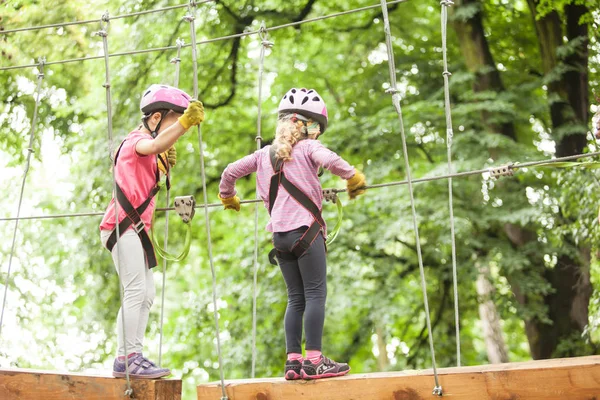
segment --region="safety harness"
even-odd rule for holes
[[[284,161],[277,158],[275,149],[271,147],[269,153],[271,164],[275,173],[271,178],[269,193],[269,214],[271,214],[274,204],[278,194],[280,185],[302,206],[313,215],[313,222],[293,248],[289,251],[282,251],[275,248],[269,253],[269,260],[271,264],[277,265],[276,258],[285,259],[296,259],[303,255],[317,237],[321,230],[325,229],[326,225],[319,208],[311,199],[296,186],[287,179],[283,170]]]
[[[157,261],[151,239],[145,229],[145,225],[141,219],[141,216],[147,208],[154,197],[160,189],[159,183],[160,181],[160,173],[157,165],[155,174],[156,180],[154,186],[143,203],[135,209],[127,198],[120,186],[115,181],[116,191],[116,200],[123,209],[126,214],[125,218],[118,224],[118,232],[122,235],[130,226],[136,232],[140,239],[144,250],[149,268],[153,268],[157,265]],[[117,242],[117,229],[114,229],[111,234],[106,243],[106,248],[111,252]],[[120,145],[114,159],[114,166],[116,169],[117,160],[122,147],[126,139]],[[168,161],[163,159],[160,153],[157,157],[157,163],[162,162],[168,168],[169,166]],[[167,188],[170,188],[170,181],[167,173]]]

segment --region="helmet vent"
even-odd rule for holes
[[[315,98],[314,96],[312,100],[314,101],[318,101],[316,102],[320,101],[320,98],[318,96],[315,96]]]
[[[296,89],[295,88],[290,91],[295,94],[296,93]]]
[[[305,104],[309,99],[308,95],[307,97],[306,95],[302,101],[301,105]]]
[[[294,104],[294,97],[292,96],[290,96],[289,99],[292,104]]]

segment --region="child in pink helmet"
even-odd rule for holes
[[[228,165],[221,176],[219,198],[226,209],[240,210],[240,202],[235,190],[235,181],[253,172],[257,172],[257,190],[270,214],[267,230],[273,232],[274,255],[277,260],[287,287],[288,301],[284,322],[287,352],[284,375],[287,380],[303,379],[310,380],[345,375],[351,370],[348,364],[335,362],[321,354],[321,345],[324,323],[327,286],[326,250],[325,246],[326,226],[321,215],[323,196],[318,174],[319,167],[323,167],[347,181],[348,193],[351,199],[365,192],[365,177],[335,153],[329,150],[318,141],[318,136],[326,131],[328,120],[326,105],[321,96],[314,90],[291,88],[279,103],[279,119],[273,144]],[[306,358],[302,356],[301,340],[304,326]]]
[[[143,341],[151,307],[156,293],[151,268],[157,265],[154,250],[148,234],[155,206],[155,194],[159,191],[160,171],[165,172],[176,163],[176,155],[172,146],[191,126],[200,124],[204,119],[204,110],[201,102],[190,98],[184,91],[165,85],[151,85],[142,95],[140,109],[143,114],[142,123],[123,140],[114,157],[114,172],[116,183],[116,190],[100,225],[102,243],[111,252],[123,290],[122,306],[117,317],[118,352],[113,367],[113,377],[126,377],[125,363],[127,359],[130,378],[160,378],[170,374],[170,370],[158,366],[143,356]],[[118,203],[119,220],[119,231],[118,236],[115,221],[115,197]],[[125,319],[123,327],[123,314]]]

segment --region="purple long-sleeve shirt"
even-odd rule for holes
[[[298,142],[292,149],[292,160],[284,163],[283,170],[288,180],[301,190],[321,209],[323,198],[321,185],[317,175],[319,166],[344,179],[350,179],[354,174],[354,168],[334,152],[328,149],[317,140],[306,139]],[[267,146],[233,163],[229,164],[222,174],[219,189],[222,198],[229,198],[235,195],[235,182],[242,177],[257,171],[257,188],[259,196],[263,201],[266,208],[269,209],[269,194],[270,180],[274,172],[271,163],[269,154],[270,146]],[[271,213],[271,217],[266,229],[271,232],[287,232],[303,226],[310,226],[313,221],[312,215],[302,206],[281,186]]]

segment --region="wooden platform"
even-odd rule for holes
[[[127,387],[125,379],[119,379],[106,375],[102,376],[73,373],[64,373],[49,371],[21,369],[0,369],[0,400],[65,400],[69,399],[102,400],[121,400],[125,399],[124,393]],[[136,400],[181,400],[182,386],[182,381],[178,379],[161,379],[157,380],[131,380],[131,386]]]
[[[443,391],[443,398],[454,400],[600,400],[600,356],[585,357],[469,367],[438,369],[438,374]],[[226,393],[230,400],[286,400],[295,399],[330,400],[415,400],[440,398],[432,395],[434,382],[432,370],[414,371],[364,374],[352,374],[344,377],[310,381],[286,381],[282,378],[226,381]],[[221,398],[221,388],[218,382],[197,386],[198,400],[213,400]]]

